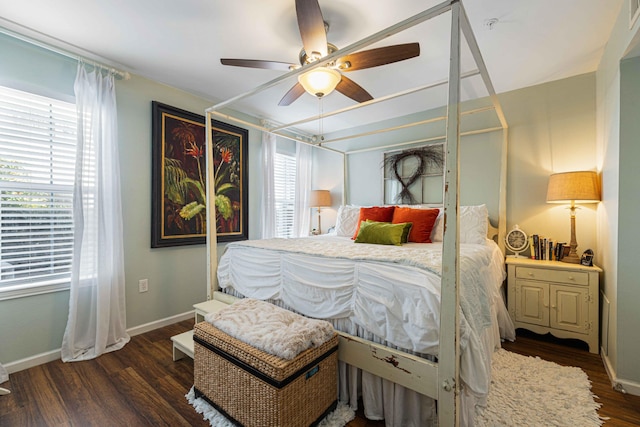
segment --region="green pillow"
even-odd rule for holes
[[[406,223],[398,223],[395,225],[399,224],[404,225],[404,230],[401,239],[401,243],[404,243],[403,244],[408,242],[408,237],[412,227],[413,223],[409,222],[404,222]],[[387,222],[383,222],[375,221],[367,219],[366,222],[375,222],[385,224],[391,224],[393,223]]]
[[[407,223],[395,224],[380,222],[371,222],[365,221],[361,223],[360,229],[355,240],[355,243],[365,243],[391,245],[402,245],[402,238],[406,228],[407,228]],[[405,234],[408,235],[408,230]]]

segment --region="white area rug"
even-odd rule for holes
[[[195,407],[196,412],[202,414],[204,419],[208,421],[212,427],[233,427],[234,425],[207,402],[201,398],[195,398],[195,394],[193,388],[185,395],[191,405]],[[337,408],[323,419],[318,425],[318,427],[342,427],[355,418],[355,412],[347,405],[338,402]]]
[[[486,408],[476,415],[476,425],[480,427],[515,426],[562,426],[579,427],[601,426],[604,421],[597,415],[597,410],[601,405],[595,402],[587,375],[580,368],[563,366],[537,358],[520,355],[501,349],[494,354],[492,372],[492,383]]]

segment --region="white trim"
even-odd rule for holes
[[[629,0],[629,14],[630,18],[629,25],[629,29],[632,29],[637,21],[640,15],[640,1],[638,0]],[[634,9],[635,6],[635,11]]]
[[[107,59],[101,56],[77,46],[22,25],[10,20],[0,17],[0,32],[20,40],[50,51],[79,61],[83,61],[87,64],[113,72],[116,78],[127,80],[130,79],[130,74],[123,65]]]
[[[186,320],[194,318],[194,310],[186,312],[144,324],[127,329],[127,333],[131,336],[135,336],[176,323]]]
[[[56,349],[48,352],[42,353],[12,362],[4,364],[4,366],[9,374],[10,374],[24,370],[44,364],[50,362],[58,360],[61,358],[60,348]]]
[[[640,396],[640,383],[638,382],[621,379],[617,378],[615,371],[613,367],[609,358],[604,353],[604,348],[601,348],[601,357],[603,361],[606,372],[611,382],[612,387],[615,391],[620,392],[624,394],[629,394],[637,396]]]
[[[9,374],[17,372],[41,365],[50,362],[61,359],[61,350],[58,348],[53,350],[4,364],[4,366]],[[127,333],[131,336],[135,336],[141,334],[170,325],[186,320],[194,318],[194,310],[186,312],[148,323],[127,329]]]
[[[0,290],[0,301],[28,297],[56,292],[68,291],[70,287],[68,279],[64,283],[52,284],[44,284],[20,289],[10,290]]]

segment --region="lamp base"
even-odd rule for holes
[[[571,235],[570,244],[570,250],[569,254],[561,259],[562,262],[577,264],[581,263],[580,262],[580,258],[577,254],[576,249],[578,245],[576,240],[575,223],[575,212],[576,208],[573,200],[571,201],[570,214]]]
[[[575,254],[570,254],[566,256],[561,259],[561,262],[577,264],[581,263],[580,262],[580,258],[577,254],[573,253]]]

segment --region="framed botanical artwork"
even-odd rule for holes
[[[202,244],[206,243],[206,211],[207,207],[206,192],[206,155],[205,120],[203,116],[153,101],[152,106],[152,209],[151,248],[172,246]],[[248,239],[248,173],[247,166],[248,130],[213,120],[212,131],[215,187],[216,191],[215,204],[218,243]]]

